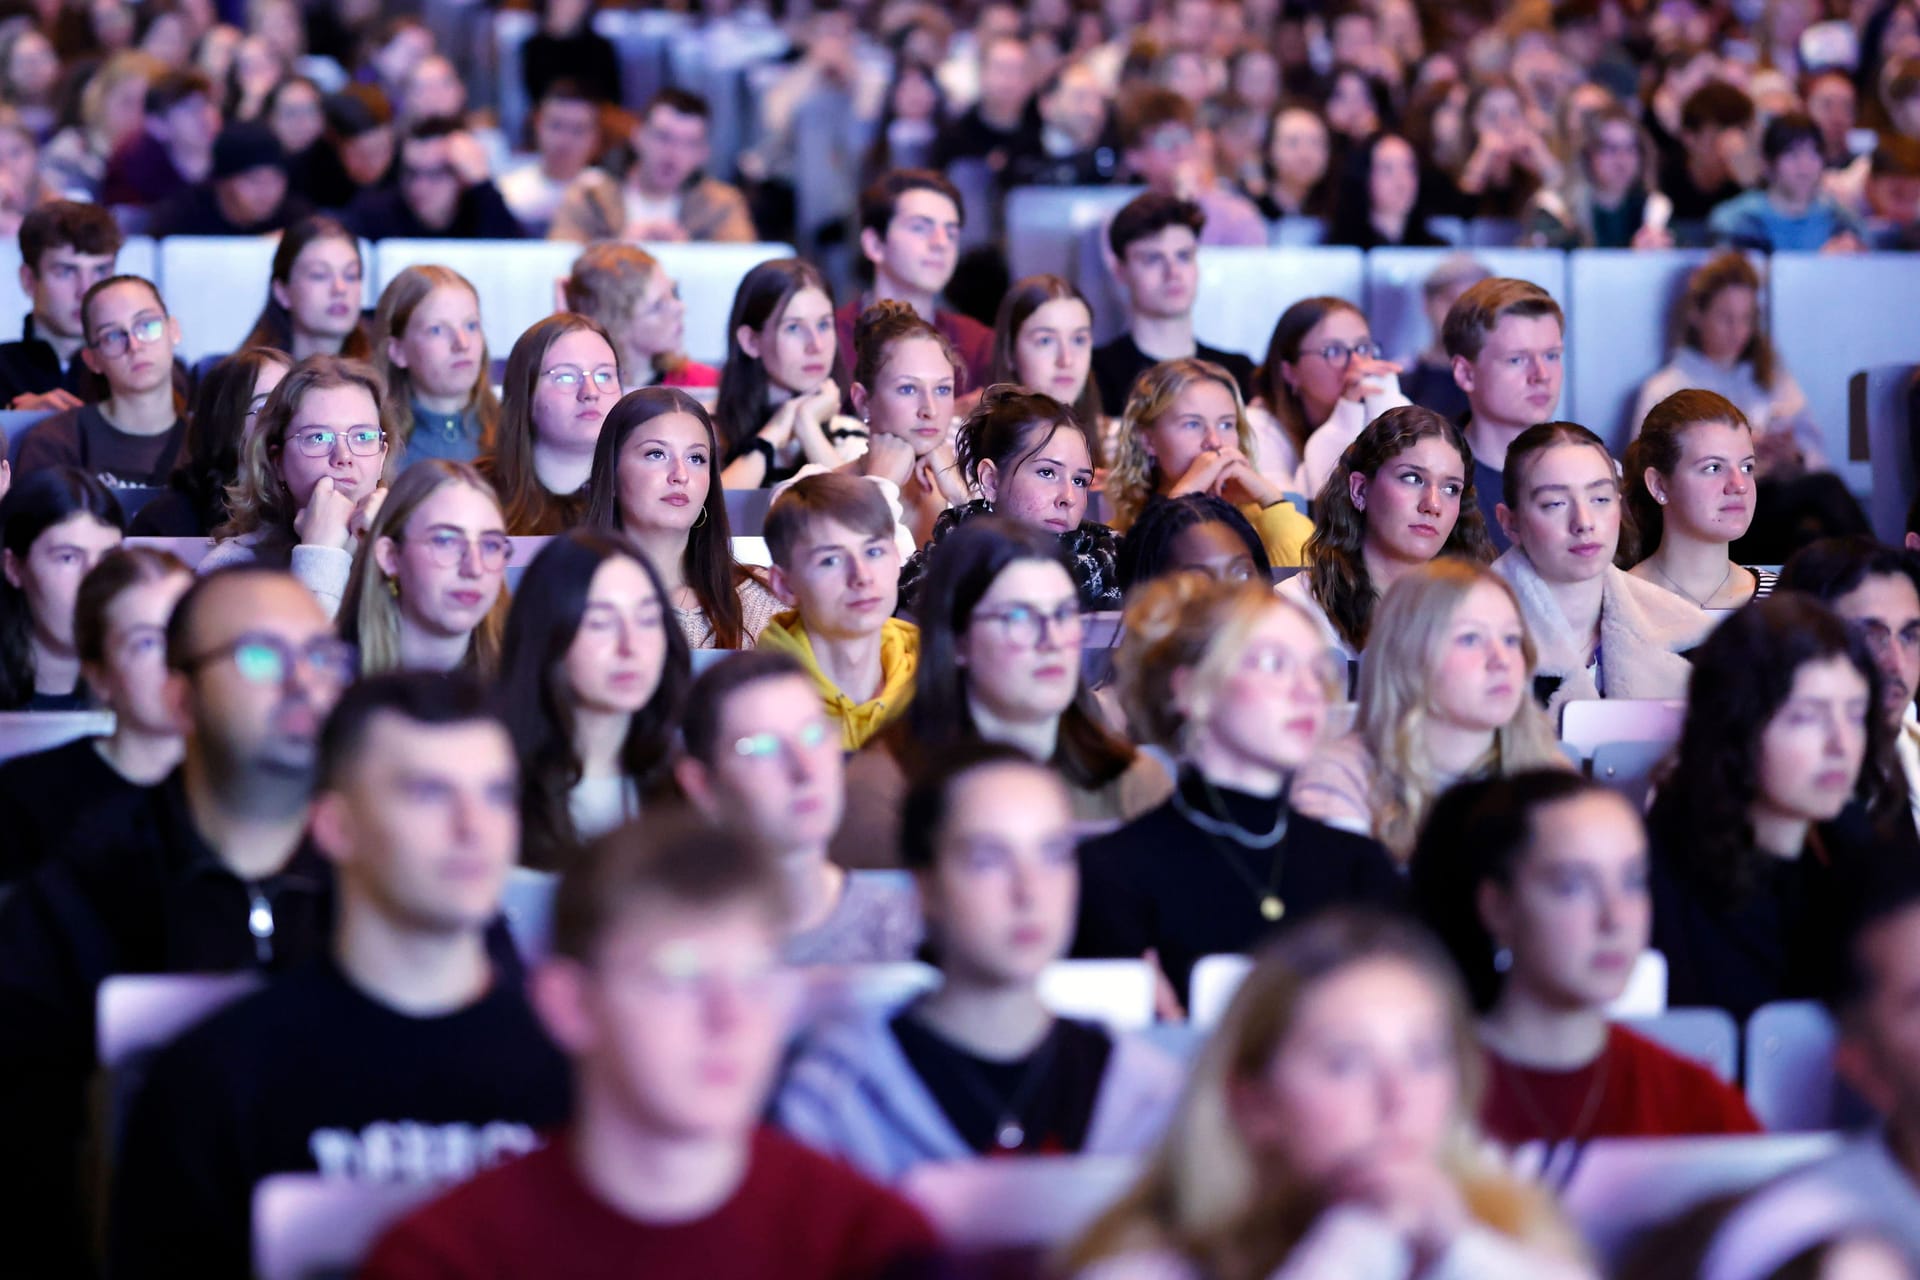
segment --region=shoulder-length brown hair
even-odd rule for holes
[[[1695,387],[1676,392],[1652,407],[1632,442],[1628,445],[1623,461],[1626,510],[1635,527],[1637,547],[1624,547],[1614,563],[1627,569],[1658,550],[1664,535],[1664,511],[1647,485],[1646,472],[1651,468],[1670,480],[1680,462],[1687,431],[1702,424],[1723,424],[1751,431],[1750,423],[1738,407],[1717,393]]]
[[[1073,283],[1058,275],[1043,274],[1024,278],[1010,287],[997,313],[986,385],[990,387],[1005,383],[1020,384],[1016,355],[1019,336],[1024,325],[1039,308],[1052,301],[1077,301],[1087,307],[1090,323],[1093,309],[1083,294]],[[1106,465],[1100,450],[1100,427],[1103,411],[1096,378],[1089,372],[1081,395],[1071,406],[1076,418],[1085,428],[1096,468]]]
[[[510,534],[520,536],[558,533],[569,522],[563,501],[572,495],[553,495],[544,488],[535,471],[533,458],[535,428],[533,407],[540,380],[541,368],[552,345],[566,334],[584,330],[598,335],[618,352],[604,327],[578,313],[560,312],[537,321],[519,337],[508,357],[499,430],[485,469],[491,476],[504,506]]]
[[[428,264],[406,267],[388,283],[379,300],[374,319],[372,364],[388,389],[396,452],[403,452],[413,426],[411,371],[392,362],[389,350],[390,341],[404,336],[415,310],[439,287],[464,289],[478,301],[477,290],[463,275],[444,265]],[[479,449],[483,455],[492,451],[502,410],[491,386],[491,361],[483,334],[479,343],[476,378],[465,408],[475,413],[480,429]]]
[[[353,246],[357,257],[361,257],[360,242],[344,224],[326,215],[314,215],[295,223],[284,232],[272,260],[268,297],[253,329],[241,343],[242,347],[267,347],[291,353],[293,337],[291,312],[275,295],[272,285],[290,285],[296,260],[312,244],[329,240],[341,240]],[[373,361],[375,353],[365,325],[357,315],[355,327],[344,339],[339,354],[354,359]],[[360,264],[365,279],[365,263],[363,258]]]
[[[1756,302],[1753,334],[1739,358],[1741,362],[1751,364],[1756,382],[1764,389],[1772,390],[1777,356],[1765,331],[1765,308],[1760,305],[1761,277],[1742,252],[1730,249],[1717,255],[1691,272],[1669,318],[1669,351],[1676,354],[1682,348],[1699,349],[1695,317],[1709,306],[1719,293],[1729,288],[1744,288],[1755,292]]]
[[[1331,296],[1317,296],[1300,300],[1286,309],[1276,321],[1262,365],[1256,375],[1256,383],[1269,409],[1298,453],[1304,451],[1307,438],[1321,423],[1308,422],[1299,395],[1286,383],[1280,365],[1297,363],[1302,355],[1301,346],[1309,333],[1330,315],[1344,311],[1367,319],[1360,307],[1342,298]]]

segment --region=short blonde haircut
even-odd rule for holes
[[[1374,833],[1404,865],[1432,804],[1450,780],[1441,776],[1427,749],[1432,712],[1433,683],[1455,613],[1467,596],[1480,585],[1496,586],[1513,605],[1522,632],[1523,690],[1515,716],[1495,732],[1491,752],[1470,772],[1499,775],[1566,764],[1550,723],[1530,693],[1538,654],[1512,587],[1491,569],[1460,558],[1441,557],[1404,575],[1389,589],[1378,610],[1360,668],[1357,729],[1375,764],[1371,804]]]
[[[499,497],[491,484],[469,463],[439,459],[424,459],[408,466],[392,487],[374,521],[363,536],[344,591],[337,627],[341,635],[357,645],[362,676],[400,669],[400,609],[395,582],[380,570],[373,550],[382,537],[399,541],[415,512],[438,491],[453,485],[463,485],[479,493],[499,510]],[[504,584],[493,606],[472,633],[463,666],[490,680],[497,666],[510,598]]]
[[[1232,376],[1220,365],[1195,358],[1181,358],[1160,363],[1138,376],[1127,399],[1105,491],[1114,513],[1112,528],[1124,532],[1162,487],[1178,478],[1163,476],[1148,450],[1146,435],[1156,421],[1170,411],[1176,399],[1195,383],[1211,381],[1229,390],[1235,406],[1237,444],[1250,459],[1254,449],[1251,430],[1240,388]]]
[[[415,310],[440,288],[462,288],[478,302],[478,291],[462,274],[438,263],[407,267],[391,280],[381,294],[375,313],[372,342],[372,365],[387,390],[391,440],[395,453],[404,453],[413,425],[413,391],[410,371],[391,362],[388,340],[403,337]],[[477,360],[478,372],[465,408],[476,413],[480,427],[480,454],[492,452],[501,409],[492,389],[490,355],[482,334]]]
[[[271,394],[241,438],[236,479],[227,489],[228,521],[213,532],[215,540],[227,540],[263,530],[289,541],[294,539],[294,523],[299,511],[283,478],[281,463],[286,433],[305,396],[311,391],[347,387],[361,387],[372,397],[381,427],[387,432],[385,467],[390,472],[397,453],[387,417],[387,399],[382,381],[369,364],[339,356],[315,355],[297,362]]]

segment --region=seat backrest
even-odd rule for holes
[[[1243,954],[1229,953],[1203,957],[1195,966],[1191,974],[1188,1010],[1189,1021],[1195,1028],[1208,1029],[1215,1027],[1252,966],[1251,958]]]
[[[1155,975],[1142,960],[1063,960],[1048,966],[1042,973],[1038,990],[1042,1003],[1059,1015],[1101,1023],[1120,1030],[1139,1030],[1153,1022]],[[939,985],[940,973],[934,966],[916,961],[883,964],[810,967],[807,971],[808,993],[804,1003],[805,1018],[813,1019],[855,1011],[875,1012],[895,1007]]]
[[[1563,1188],[1560,1205],[1610,1273],[1645,1232],[1712,1198],[1747,1190],[1800,1165],[1831,1153],[1840,1144],[1838,1134],[1598,1139],[1567,1155],[1575,1162],[1568,1180],[1563,1169],[1548,1169],[1548,1181]]]
[[[238,349],[253,326],[269,296],[272,260],[280,244],[277,237],[247,236],[171,236],[157,242],[155,279],[182,333],[178,354],[191,365],[207,356],[225,355]],[[362,240],[360,253],[366,267],[362,306],[370,313],[378,297],[374,287],[373,245]],[[127,270],[123,248],[121,270]]]
[[[212,549],[213,543],[208,537],[194,537],[135,536],[125,540],[128,545],[146,546],[173,554],[191,568],[196,567]]]
[[[762,262],[796,256],[793,245],[773,242],[735,243],[652,243],[644,246],[662,265],[677,284],[685,307],[684,338],[686,353],[691,359],[719,367],[723,364],[727,353],[728,324],[734,299],[744,275]],[[571,269],[570,258],[563,272]]]
[[[1619,457],[1628,439],[1628,422],[1642,383],[1668,362],[1667,323],[1674,299],[1681,293],[1687,274],[1709,256],[1705,251],[1584,250],[1569,255],[1567,293],[1559,298],[1567,318],[1566,390],[1557,412],[1564,418],[1590,425]]]
[[[53,415],[51,410],[0,410],[0,434],[4,434],[6,442],[6,456],[9,463],[16,463],[27,433],[36,422]]]
[[[553,873],[525,867],[515,867],[510,873],[502,898],[501,909],[516,948],[524,962],[530,966],[548,954],[551,940],[553,901],[559,878]]]
[[[0,762],[58,747],[79,738],[110,735],[116,725],[112,711],[42,712],[0,712]]]
[[[1364,290],[1364,253],[1351,247],[1286,248],[1209,247],[1199,255],[1199,285],[1194,315],[1196,339],[1224,350],[1244,354],[1257,363],[1263,359],[1276,321],[1292,303],[1317,295],[1338,296],[1362,305]]]
[[[729,525],[733,536],[761,536],[766,516],[771,504],[773,492],[772,488],[726,489],[724,496]]]
[[[1622,1024],[1677,1054],[1708,1066],[1721,1079],[1730,1083],[1736,1079],[1739,1031],[1730,1014],[1715,1008],[1673,1008],[1657,1014],[1618,1017]]]
[[[1818,1001],[1783,1001],[1763,1005],[1749,1017],[1745,1031],[1746,1095],[1750,1109],[1770,1132],[1818,1131],[1845,1126],[1865,1118],[1869,1110],[1835,1073],[1832,1061],[1837,1034],[1830,1014]]]
[[[927,1215],[943,1242],[962,1250],[1047,1246],[1063,1242],[1084,1228],[1125,1190],[1139,1168],[1135,1158],[1116,1156],[1035,1156],[920,1165],[907,1172],[899,1189]]]
[[[1103,225],[1117,210],[1144,190],[1139,186],[1056,187],[1027,186],[1009,191],[1004,210],[1010,277],[1015,280],[1035,274],[1077,274],[1072,266],[1083,233],[1089,228]],[[1075,279],[1084,290],[1087,281]]]
[[[1589,757],[1600,744],[1608,742],[1671,743],[1678,741],[1687,706],[1683,700],[1627,699],[1583,699],[1570,701],[1563,706],[1559,740],[1573,748],[1584,758]]]
[[[1637,959],[1621,994],[1609,1007],[1609,1015],[1618,1018],[1625,1018],[1658,1015],[1667,1009],[1668,967],[1665,956],[1657,950],[1648,947]]]
[[[353,1274],[386,1229],[444,1188],[432,1184],[367,1182],[309,1174],[276,1174],[258,1183],[253,1194],[253,1271],[258,1280],[313,1280]]]
[[[1906,531],[1906,514],[1916,492],[1909,408],[1909,396],[1920,368],[1906,362],[1860,370],[1849,379],[1849,439],[1866,442],[1871,469],[1870,518],[1876,537],[1890,545],[1900,545]]]
[[[523,331],[555,310],[555,281],[568,273],[582,246],[564,241],[389,239],[379,242],[375,258],[378,289],[369,296],[377,297],[406,267],[439,263],[456,271],[472,283],[479,299],[482,327],[491,357],[505,357]]]
[[[1622,794],[1638,809],[1644,809],[1655,773],[1675,747],[1673,741],[1631,742],[1610,741],[1598,743],[1593,749],[1588,771],[1593,779]]]

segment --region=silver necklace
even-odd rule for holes
[[[1690,601],[1703,610],[1709,607],[1709,603],[1726,587],[1736,566],[1733,562],[1729,561],[1727,571],[1722,580],[1704,599],[1696,598],[1673,579],[1657,564],[1652,565],[1655,572],[1672,587],[1674,591]]]
[[[1285,789],[1281,793],[1281,802],[1274,826],[1265,833],[1252,833],[1226,817],[1226,805],[1211,782],[1202,775],[1197,775],[1206,792],[1211,814],[1202,813],[1188,804],[1177,785],[1171,797],[1176,811],[1201,830],[1213,835],[1230,839],[1248,849],[1264,850],[1273,848],[1283,840],[1286,834],[1289,815]]]

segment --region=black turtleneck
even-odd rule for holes
[[[1285,836],[1272,848],[1249,848],[1228,836],[1211,834],[1192,823],[1181,809],[1226,820],[1256,836],[1273,830],[1282,813],[1283,797],[1259,797],[1204,783],[1191,768],[1182,770],[1177,796],[1115,831],[1081,845],[1082,879],[1075,957],[1137,957],[1152,947],[1177,992],[1185,993],[1193,966],[1206,955],[1249,951],[1270,931],[1299,921],[1332,904],[1367,903],[1397,908],[1404,896],[1400,877],[1384,848],[1371,839],[1344,832],[1296,813],[1288,815]],[[1274,923],[1263,917],[1259,903],[1270,882],[1284,906],[1283,918]]]

